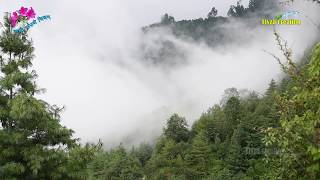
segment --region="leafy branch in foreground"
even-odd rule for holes
[[[270,146],[275,146],[282,150],[278,157],[269,157],[269,162],[277,169],[277,176],[283,179],[315,179],[320,176],[320,118],[320,61],[320,44],[317,45],[313,51],[311,60],[305,68],[298,70],[297,65],[293,62],[291,50],[287,48],[287,42],[283,43],[279,34],[275,32],[276,39],[280,48],[285,58],[286,63],[282,63],[281,59],[273,55],[282,67],[283,71],[289,75],[292,80],[293,87],[289,89],[283,94],[277,95],[277,101],[279,105],[281,117],[280,122],[281,126],[276,128],[269,128],[267,137],[265,139],[266,144]]]

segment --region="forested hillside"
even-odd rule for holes
[[[218,11],[214,6],[208,14],[206,18],[202,18],[187,20],[175,21],[175,17],[166,14],[161,18],[161,22],[144,27],[143,30],[146,36],[150,34],[159,34],[163,31],[174,36],[176,38],[185,41],[195,43],[203,43],[212,48],[223,47],[229,45],[240,45],[252,41],[252,35],[244,33],[252,29],[257,28],[260,24],[261,18],[273,18],[276,13],[279,13],[280,6],[277,0],[251,0],[248,7],[245,7],[240,1],[235,5],[231,5],[227,17],[220,16]],[[141,44],[141,51],[145,53],[143,58],[148,62],[151,62],[157,64],[167,63],[171,65],[180,63],[175,61],[185,61],[185,56],[186,52],[178,47],[178,45],[171,39],[164,38],[154,39],[154,43],[159,47],[156,49],[150,49],[147,44]]]
[[[142,144],[127,151],[121,146],[108,152],[100,150],[89,166],[91,177],[95,179],[137,179],[141,178],[150,179],[208,179],[212,180],[245,179],[318,179],[320,175],[320,148],[320,128],[319,124],[320,110],[320,44],[317,44],[308,59],[308,63],[302,66],[293,63],[289,51],[285,45],[280,45],[286,55],[284,59],[286,63],[282,63],[282,59],[278,59],[280,64],[287,76],[278,84],[272,79],[265,94],[260,95],[256,92],[246,92],[243,97],[236,88],[227,89],[220,103],[210,108],[193,124],[189,126],[184,118],[175,113],[168,120],[162,134],[158,139],[155,145]]]
[[[120,141],[119,146],[110,150],[103,149],[102,143],[81,145],[77,139],[73,137],[73,131],[60,124],[60,113],[63,109],[39,99],[34,95],[43,91],[36,84],[37,73],[32,69],[32,61],[34,57],[34,48],[32,42],[27,33],[13,33],[9,23],[9,18],[5,17],[5,29],[0,36],[0,46],[1,50],[0,63],[0,179],[7,180],[41,180],[45,179],[72,180],[135,180],[139,179],[154,180],[203,180],[284,179],[293,180],[297,179],[316,180],[320,178],[320,43],[315,45],[302,63],[295,63],[290,49],[275,31],[275,47],[277,44],[284,57],[270,56],[270,61],[277,61],[285,76],[279,83],[271,79],[268,88],[264,94],[253,91],[244,91],[233,88],[226,89],[221,101],[207,110],[192,124],[188,124],[183,116],[175,114],[168,118],[162,133],[153,144],[142,144],[126,150]],[[228,17],[220,17],[214,8],[209,14],[207,19],[188,20],[175,22],[173,17],[165,15],[161,23],[144,28],[145,33],[159,26],[169,26],[175,35],[182,38],[188,37],[196,41],[204,40],[210,47],[221,41],[227,42],[224,36],[219,35],[225,30],[211,27],[227,22],[231,18],[241,18],[249,24],[250,18],[270,15],[267,10],[275,8],[274,1],[262,0],[251,0],[248,8],[244,8],[240,3],[230,8]]]
[[[289,63],[284,63],[279,59],[280,64],[287,76],[278,84],[272,79],[265,94],[260,95],[256,92],[247,92],[243,97],[236,88],[227,89],[220,103],[215,105],[202,114],[196,122],[189,127],[185,119],[177,114],[172,115],[168,120],[162,134],[154,146],[142,143],[139,147],[133,147],[130,151],[126,151],[121,145],[109,152],[99,151],[96,157],[90,164],[90,170],[93,179],[102,179],[106,177],[112,179],[138,179],[144,177],[148,179],[208,179],[212,180],[241,179],[318,179],[320,175],[320,153],[319,144],[320,133],[319,129],[320,105],[320,43],[314,49],[306,65],[300,66],[293,63],[288,49],[283,44],[282,48],[287,55],[284,60]]]
[[[273,0],[251,0],[248,7],[243,6],[240,1],[235,5],[231,6],[228,12],[228,17],[218,16],[218,11],[214,6],[208,14],[206,19],[200,18],[191,20],[187,20],[175,21],[175,18],[167,14],[166,14],[161,18],[161,22],[145,27],[143,29],[145,33],[151,32],[159,28],[166,28],[170,30],[177,37],[186,39],[190,39],[196,41],[205,41],[208,45],[213,47],[218,45],[222,45],[225,43],[232,43],[238,39],[234,38],[230,38],[230,34],[237,34],[241,32],[238,28],[227,25],[232,21],[237,21],[243,23],[247,26],[254,28],[255,26],[259,26],[260,18],[273,18],[275,12],[279,11],[279,5],[277,1]]]

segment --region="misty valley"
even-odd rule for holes
[[[316,0],[277,0],[193,1],[139,0],[117,0],[81,2],[77,1],[45,1],[15,2],[7,0],[0,2],[4,17],[1,23],[0,50],[0,180],[268,180],[320,180],[320,2]],[[51,15],[37,16],[46,10]]]

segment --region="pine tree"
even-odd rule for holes
[[[166,13],[166,14],[161,17],[161,24],[167,25],[170,24],[174,23],[175,21],[174,17],[170,16]]]
[[[240,95],[239,91],[235,88],[229,88],[225,90],[222,98],[220,102],[221,105],[224,106],[225,106],[229,99],[233,97],[238,98],[240,97]]]
[[[97,179],[116,179],[123,180],[121,179],[132,180],[141,179],[142,177],[142,170],[141,165],[138,159],[132,156],[130,156],[122,146],[120,146],[116,149],[111,151],[107,159],[104,159],[107,161],[105,165],[104,175]]]
[[[82,179],[74,174],[69,176],[68,170],[79,171],[80,164],[69,159],[76,154],[82,154],[83,156],[77,159],[77,161],[88,160],[84,152],[91,148],[79,149],[75,139],[72,138],[73,131],[60,125],[60,120],[59,113],[61,109],[34,97],[35,94],[39,92],[35,82],[37,75],[35,71],[30,71],[32,64],[32,60],[34,56],[32,42],[28,37],[27,33],[13,33],[9,23],[9,19],[6,15],[5,20],[5,30],[0,37],[0,46],[1,50],[0,63],[0,123],[0,179],[73,179],[72,176],[76,179]],[[72,147],[75,147],[72,152],[68,153]]]
[[[269,86],[265,94],[268,96],[272,96],[275,92],[277,88],[277,87],[276,83],[274,79],[273,78],[269,84]]]
[[[176,142],[180,142],[182,141],[186,142],[189,138],[189,132],[187,123],[185,119],[186,118],[181,117],[176,114],[174,114],[168,119],[166,128],[164,130],[164,135],[168,138],[172,139]]]
[[[207,17],[209,18],[213,18],[217,16],[218,12],[218,11],[214,6],[208,14]]]
[[[152,157],[148,163],[146,169],[146,173],[147,179],[173,179],[176,177],[186,176],[187,168],[184,158],[185,151],[187,150],[188,146],[187,144],[183,142],[177,143],[172,139],[161,138],[158,143],[152,156]]]
[[[134,147],[132,148],[131,155],[139,159],[140,162],[143,168],[145,166],[147,162],[151,157],[153,149],[151,145],[143,143],[142,143],[137,147],[139,148],[134,148]]]
[[[244,134],[243,128],[239,124],[237,128],[234,132],[231,138],[231,141],[229,147],[228,162],[232,167],[232,171],[233,169],[235,173],[245,170],[246,163],[245,162],[245,158],[243,152],[244,142],[243,138]]]
[[[206,177],[204,176],[208,175],[209,164],[210,160],[209,161],[210,153],[210,146],[209,146],[204,132],[201,132],[193,139],[192,146],[191,150],[188,155],[188,162],[191,168],[194,172],[197,178],[202,177]]]
[[[241,109],[240,102],[239,98],[235,97],[231,97],[227,102],[224,108],[224,112],[226,116],[227,123],[229,127],[229,133],[231,134],[233,130],[234,129],[235,129],[240,122],[241,118]]]
[[[227,16],[238,17],[242,17],[246,15],[246,11],[247,12],[245,7],[241,4],[241,0],[239,0],[238,2],[237,0],[237,5],[232,5],[229,10],[227,14],[229,15]]]

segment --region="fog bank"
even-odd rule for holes
[[[254,90],[263,93],[272,78],[280,80],[281,76],[279,65],[272,57],[262,50],[266,50],[278,54],[272,26],[259,26],[254,29],[246,27],[241,23],[234,21],[227,26],[239,28],[239,33],[231,37],[245,37],[252,40],[242,44],[232,44],[214,49],[207,46],[203,43],[195,43],[175,38],[172,34],[162,31],[143,36],[140,27],[159,21],[161,15],[168,12],[178,19],[204,17],[213,5],[224,15],[228,7],[236,1],[221,1],[215,2],[202,0],[186,1],[142,1],[116,0],[100,1],[96,0],[81,2],[73,0],[66,1],[58,0],[53,2],[33,1],[22,4],[26,6],[33,6],[39,15],[51,15],[52,20],[38,25],[30,31],[36,49],[35,68],[39,75],[39,85],[47,89],[46,94],[39,96],[51,103],[67,107],[62,116],[62,123],[75,131],[75,136],[80,137],[82,142],[102,140],[109,147],[118,144],[122,141],[129,144],[145,141],[149,142],[159,134],[167,118],[174,112],[186,117],[190,125],[204,111],[219,101],[224,90],[231,87]],[[319,32],[309,19],[319,22],[320,8],[311,3],[299,2],[288,8],[298,10],[306,16],[301,16],[303,24],[299,26],[277,26],[277,31],[288,41],[296,59],[303,56],[305,49],[311,45]],[[169,69],[157,66],[148,65],[142,61],[139,47],[144,43],[150,48],[159,48],[155,42],[160,39],[173,41],[184,52],[186,63],[181,66],[176,66]],[[18,9],[22,5],[20,1],[7,0],[2,2],[10,10]]]

